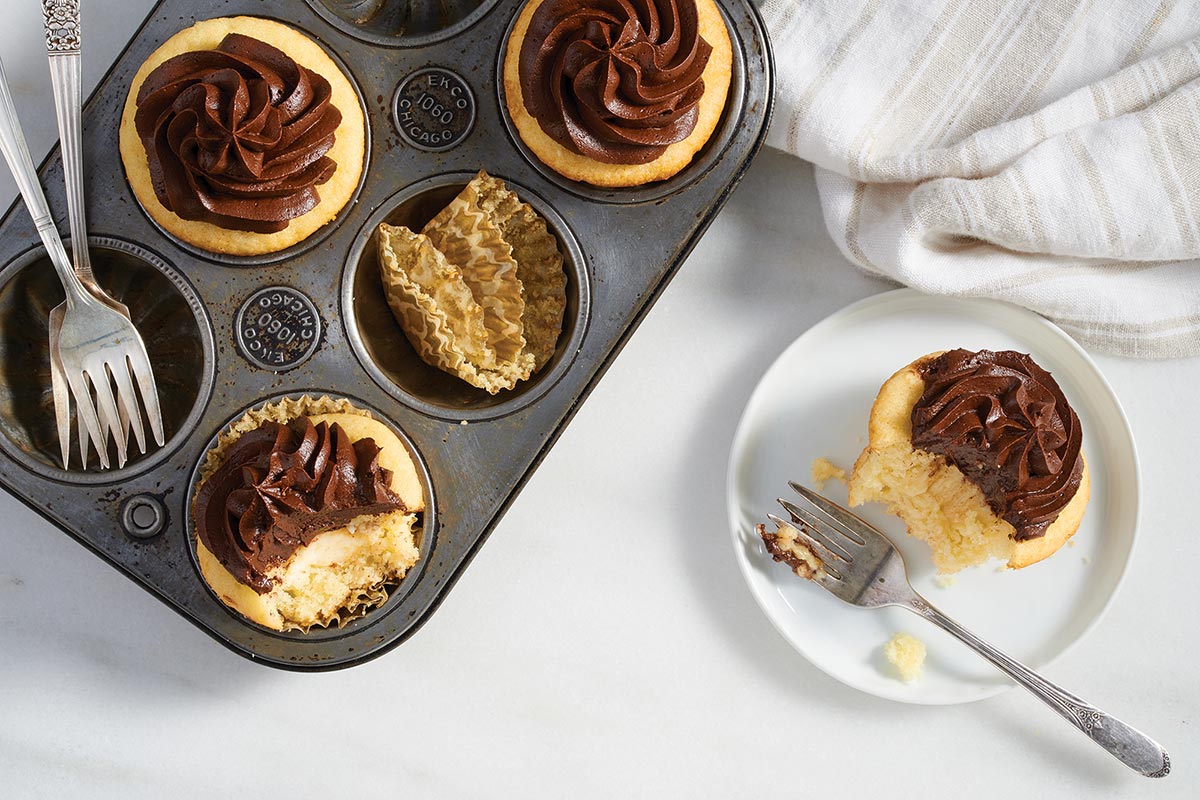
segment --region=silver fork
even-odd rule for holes
[[[82,150],[82,119],[81,30],[79,0],[42,0],[47,50],[60,139],[60,147],[65,181],[74,268],[81,282],[99,300],[129,320],[128,308],[103,291],[95,279],[87,243]],[[51,311],[49,322],[51,343],[52,381],[60,385],[56,395],[69,404],[63,413],[58,414],[59,437],[64,467],[69,463],[69,441],[70,437],[69,396],[56,353],[57,332],[61,326],[66,307],[62,303]],[[141,453],[146,453],[144,428],[139,415],[131,418],[121,403],[118,408],[119,419],[113,421],[100,414],[101,441],[96,443],[97,451],[107,453],[107,434],[115,422],[127,438],[131,428]],[[88,456],[88,437],[84,423],[77,410],[81,463],[86,470]],[[119,452],[118,457],[123,464],[123,453]]]
[[[157,440],[162,443],[161,413],[152,371],[141,337],[129,320],[95,298],[82,283],[72,268],[42,192],[17,116],[3,66],[0,61],[0,148],[13,173],[19,189],[66,293],[62,323],[53,342],[57,347],[60,371],[54,372],[52,351],[52,386],[59,432],[63,430],[63,416],[69,414],[68,400],[61,383],[68,385],[89,437],[96,443],[103,441],[97,409],[113,422],[111,428],[122,463],[126,447],[124,432],[115,421],[119,419],[118,401],[132,418],[139,413],[131,373],[136,380]],[[100,449],[101,466],[108,468],[107,453]],[[114,398],[112,383],[116,384],[117,392]]]
[[[901,553],[883,533],[848,510],[795,482],[788,483],[806,502],[807,508],[779,497],[778,501],[791,517],[791,524],[770,513],[771,521],[789,528],[822,560],[822,567],[812,580],[846,603],[869,608],[900,605],[946,630],[1051,707],[1057,713],[1130,768],[1148,777],[1163,777],[1171,770],[1168,754],[1155,740],[1063,689],[968,631],[929,603],[910,586]]]

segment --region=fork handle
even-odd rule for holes
[[[1061,688],[972,633],[914,593],[912,598],[905,607],[932,622],[957,638],[1052,708],[1062,717],[1127,766],[1148,777],[1163,777],[1170,772],[1170,757],[1161,745],[1143,733]]]
[[[82,91],[79,0],[43,0],[43,8],[47,50],[61,146],[70,232],[73,243],[74,267],[82,282],[90,288],[96,286],[87,245],[82,142]]]
[[[94,302],[72,268],[54,223],[35,168],[21,127],[1,59],[0,62],[0,151],[9,165],[22,197],[43,242],[46,247],[55,270],[64,286],[69,304]]]

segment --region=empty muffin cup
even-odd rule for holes
[[[414,47],[425,46],[458,34],[482,18],[495,4],[496,0],[307,0],[316,12],[329,23],[350,35],[370,43],[387,47]]]
[[[350,251],[342,285],[342,311],[349,341],[368,373],[393,397],[423,413],[452,421],[494,418],[517,411],[539,398],[563,376],[581,345],[589,315],[589,277],[584,257],[566,223],[546,202],[524,187],[505,180],[506,185],[545,220],[549,233],[556,239],[566,275],[566,310],[553,355],[543,367],[511,389],[492,394],[423,361],[406,336],[388,304],[381,281],[377,232],[381,222],[419,231],[463,190],[474,175],[470,173],[447,173],[415,183],[384,202],[364,225]]]
[[[214,348],[210,322],[195,292],[183,277],[157,255],[137,245],[110,237],[89,237],[92,265],[99,285],[128,307],[131,319],[144,340],[157,385],[166,441],[165,446],[157,447],[148,433],[147,453],[141,454],[132,438],[127,449],[128,461],[122,468],[100,470],[94,444],[90,444],[87,470],[80,469],[78,430],[73,414],[70,470],[63,470],[52,396],[48,342],[49,312],[66,298],[45,250],[40,247],[24,252],[0,272],[0,433],[0,447],[13,459],[40,475],[71,483],[88,484],[114,482],[148,470],[166,459],[197,425],[213,386]],[[110,442],[110,463],[115,464],[115,445]]]

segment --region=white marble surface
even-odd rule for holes
[[[754,383],[780,350],[809,325],[853,300],[889,287],[855,272],[825,236],[809,167],[770,151],[761,158],[675,281],[435,616],[411,641],[379,660],[347,671],[306,676],[269,670],[236,657],[7,495],[0,498],[0,796],[8,798],[243,796],[351,796],[353,791],[417,797],[863,797],[886,790],[901,797],[1200,797],[1200,691],[1195,573],[1200,554],[1195,511],[1195,400],[1200,390],[1200,360],[1156,364],[1099,358],[1131,418],[1143,463],[1146,502],[1141,539],[1123,590],[1108,616],[1088,639],[1048,671],[1050,677],[1158,737],[1174,755],[1174,773],[1155,783],[1129,773],[1018,689],[969,707],[911,707],[858,694],[818,672],[789,648],[755,607],[734,564],[725,527],[724,470],[734,426]],[[35,1],[7,5],[0,47],[37,155],[48,149],[54,127]],[[93,83],[135,28],[150,0],[87,2],[87,75]]]

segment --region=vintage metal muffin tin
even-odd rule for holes
[[[59,465],[49,385],[45,316],[63,297],[25,208],[13,205],[0,227],[0,484],[230,649],[259,662],[294,669],[331,669],[359,663],[398,645],[430,616],[673,275],[737,183],[764,139],[772,105],[772,60],[764,28],[749,0],[720,0],[734,43],[733,83],[722,123],[694,163],[670,181],[631,190],[599,190],[562,179],[531,157],[510,129],[497,80],[507,34],[520,4],[493,0],[453,0],[430,5],[401,0],[161,0],[89,100],[84,115],[91,245],[99,281],[128,305],[156,367],[168,443],[114,471],[63,471]],[[198,19],[239,13],[274,18],[305,31],[339,60],[358,88],[368,120],[369,159],[357,197],[329,226],[287,252],[259,258],[222,258],[182,244],[153,225],[126,185],[116,138],[130,78],[158,44]],[[421,560],[382,607],[342,628],[282,635],[243,620],[214,597],[197,573],[188,509],[198,463],[218,432],[232,419],[269,399],[306,393],[345,396],[391,425],[417,455],[429,497]],[[371,233],[381,220],[420,227],[481,167],[504,180],[546,217],[566,256],[569,303],[554,361],[517,390],[492,397],[420,362],[382,300]],[[61,230],[67,226],[61,163],[55,149],[40,171]]]

